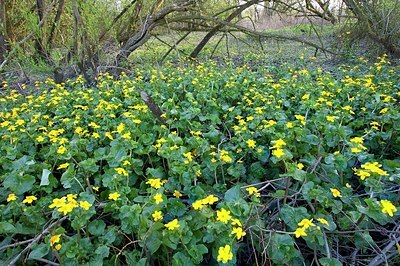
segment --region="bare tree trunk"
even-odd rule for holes
[[[63,12],[64,6],[64,0],[59,0],[59,4],[57,9],[57,13],[53,22],[50,32],[49,37],[47,41],[47,46],[50,51],[53,47],[54,34],[59,21]]]
[[[192,52],[190,55],[191,58],[196,58],[200,52],[214,35],[219,31],[226,25],[222,24],[219,24],[212,29],[211,29],[198,45],[196,47]],[[245,3],[237,7],[235,11],[230,14],[230,15],[223,21],[228,22],[232,21],[235,17],[237,17],[246,9],[251,6],[261,1],[259,0],[253,0]]]
[[[47,60],[47,54],[44,48],[42,39],[43,39],[41,35],[43,34],[42,27],[40,27],[39,30],[39,35],[36,36],[36,40],[35,45],[36,50],[40,58]],[[44,16],[45,5],[44,0],[37,0],[36,2],[38,15],[39,21],[42,21]]]

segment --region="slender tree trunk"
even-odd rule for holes
[[[212,29],[211,29],[198,45],[196,47],[192,52],[190,55],[191,58],[196,58],[200,52],[214,35],[219,31],[226,25],[222,24],[219,24]],[[251,6],[261,1],[259,0],[253,0],[245,3],[237,7],[235,11],[230,14],[224,21],[227,22],[231,22],[234,18],[239,16],[244,10]]]
[[[47,60],[47,54],[44,47],[43,42],[43,31],[41,26],[39,29],[39,34],[40,35],[36,36],[36,40],[35,44],[36,50],[40,58]],[[44,16],[44,12],[45,6],[44,0],[37,0],[36,2],[39,21],[42,21]]]
[[[57,13],[53,22],[50,32],[49,37],[47,41],[47,46],[49,50],[51,50],[53,46],[54,36],[55,31],[59,21],[63,12],[64,6],[64,0],[59,0],[59,4],[58,6]]]

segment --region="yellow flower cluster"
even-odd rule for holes
[[[296,237],[297,238],[299,238],[301,236],[307,236],[306,230],[311,227],[317,226],[313,223],[313,218],[311,219],[305,219],[301,220],[298,224],[298,228],[296,229],[294,233]],[[317,218],[317,221],[322,224],[328,226],[329,224],[327,220],[323,218]]]
[[[194,202],[192,204],[193,209],[198,210],[202,209],[206,204],[211,205],[218,201],[218,199],[217,197],[213,195],[210,195],[203,199],[197,200]]]
[[[162,180],[159,178],[151,178],[145,183],[148,184],[152,187],[156,189],[158,189],[162,187],[166,182],[169,182],[166,180]]]
[[[285,145],[286,147],[286,142],[284,140],[280,139],[273,141],[272,140],[273,146],[269,148],[272,149],[272,155],[279,159],[280,158],[285,155],[285,153],[283,149],[282,149]]]
[[[222,150],[220,152],[220,161],[228,163],[232,162],[232,159],[229,155],[228,151]]]
[[[57,198],[53,199],[53,201],[51,205],[49,205],[49,208],[58,208],[57,211],[64,214],[65,215],[71,212],[75,208],[80,207],[85,210],[89,210],[89,209],[92,205],[92,204],[86,201],[82,201],[78,202],[76,201],[77,195],[78,194],[66,194],[68,195],[61,198]]]
[[[355,153],[359,153],[363,151],[361,150],[367,150],[367,148],[363,145],[363,141],[364,141],[363,137],[355,137],[351,139],[350,138],[351,145],[352,143],[351,152]]]
[[[368,162],[362,165],[361,164],[361,169],[352,169],[354,170],[356,175],[360,177],[361,180],[363,180],[367,177],[369,177],[374,174],[376,174],[379,176],[388,176],[388,173],[380,168],[382,165],[377,162]]]

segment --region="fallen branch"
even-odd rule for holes
[[[22,255],[29,251],[36,242],[37,242],[43,237],[54,227],[58,224],[62,222],[68,218],[68,216],[65,216],[63,217],[51,224],[40,233],[39,235],[32,239],[30,243],[16,256],[12,259],[8,265],[11,266],[11,265],[15,265],[16,263]]]

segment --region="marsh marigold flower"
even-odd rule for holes
[[[317,218],[317,221],[321,223],[321,224],[328,225],[329,225],[328,221],[326,219],[322,218]]]
[[[152,215],[152,216],[154,220],[154,221],[158,221],[162,219],[163,219],[162,212],[160,211],[154,211]]]
[[[179,223],[177,219],[175,219],[170,222],[166,224],[165,223],[165,227],[169,230],[171,230],[171,231],[176,229],[180,227]]]
[[[249,187],[245,189],[247,190],[246,191],[250,194],[248,195],[253,195],[257,197],[260,197],[260,193],[259,193],[257,188],[255,187]]]
[[[232,252],[231,251],[231,247],[228,245],[224,246],[226,247],[220,247],[218,251],[217,261],[219,262],[226,263],[231,260],[232,260],[233,256]]]
[[[10,193],[7,198],[7,202],[13,201],[17,200],[17,198],[15,194],[14,193]]]
[[[391,217],[393,217],[394,212],[398,211],[397,210],[397,208],[388,200],[382,200],[380,201],[382,208],[382,213],[386,213],[387,214]]]
[[[315,226],[314,222],[313,224],[313,219],[304,219],[298,223],[298,226],[303,227],[306,229],[310,227],[311,226]]]
[[[252,149],[256,147],[256,141],[255,141],[251,139],[250,139],[246,141],[247,146]]]
[[[338,197],[342,197],[340,191],[334,188],[330,188],[330,190],[335,198]]]
[[[234,228],[231,233],[231,235],[235,235],[237,239],[238,240],[244,236],[246,235],[246,231],[245,233],[241,227],[236,227],[238,228]]]
[[[232,217],[230,214],[230,211],[227,210],[223,208],[219,211],[217,211],[217,221],[220,221],[226,224]]]
[[[157,205],[163,202],[162,194],[158,193],[152,198],[155,200]]]
[[[156,178],[154,179],[150,179],[145,183],[148,184],[152,187],[156,189],[162,188],[161,187],[163,184],[161,180],[162,179]]]
[[[119,199],[120,195],[120,194],[121,193],[116,192],[109,194],[109,195],[108,199],[116,201]]]
[[[22,203],[26,203],[30,204],[34,201],[37,200],[37,197],[33,196],[27,196],[22,202]]]
[[[305,233],[306,228],[302,227],[298,227],[295,231],[294,233],[296,238],[299,238],[301,236],[307,236],[306,231]]]

